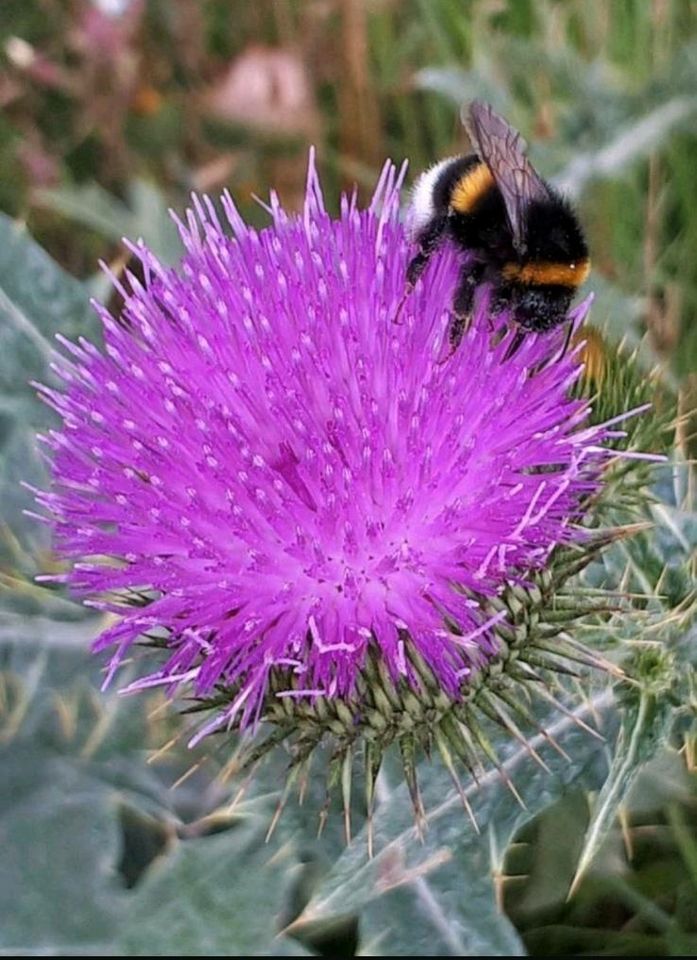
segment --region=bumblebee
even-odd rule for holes
[[[477,288],[484,282],[492,284],[494,312],[510,309],[517,328],[504,358],[512,356],[520,346],[527,332],[545,332],[564,322],[576,289],[588,278],[590,263],[587,245],[579,221],[570,204],[534,170],[527,157],[527,143],[488,103],[473,101],[462,117],[475,150],[472,154],[447,158],[423,173],[414,186],[411,204],[411,230],[419,249],[407,266],[407,297],[435,251],[448,239],[467,254],[453,299],[453,319],[449,333],[452,350],[456,348],[470,322]]]

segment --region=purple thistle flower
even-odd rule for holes
[[[404,649],[408,636],[448,696],[456,699],[471,675],[497,654],[496,618],[484,613],[480,602],[544,566],[555,546],[581,538],[580,504],[598,485],[606,427],[584,427],[589,405],[569,394],[581,368],[575,352],[549,363],[561,348],[565,331],[528,336],[516,354],[506,361],[508,315],[492,316],[483,291],[470,331],[448,359],[449,310],[460,261],[453,250],[436,257],[394,324],[411,245],[398,218],[401,177],[387,164],[367,210],[344,198],[339,220],[327,215],[311,160],[304,213],[293,218],[271,197],[272,226],[259,232],[245,226],[228,195],[222,205],[236,238],[226,235],[209,200],[197,200],[181,231],[187,252],[180,269],[166,269],[143,247],[134,248],[144,264],[145,284],[130,276],[121,323],[100,306],[106,348],[62,342],[73,357],[58,370],[66,389],[39,388],[63,418],[63,428],[44,438],[52,451],[54,486],[37,498],[51,512],[59,551],[72,565],[63,578],[79,596],[119,617],[95,642],[96,651],[112,649],[108,680],[141,634],[161,630],[170,652],[165,665],[133,687],[163,684],[205,697],[222,684],[235,691],[230,703],[202,732],[237,722],[243,728],[259,719],[274,667],[296,679],[278,697],[350,697],[372,644],[394,679],[419,685]],[[148,606],[133,606],[134,591],[150,598]]]

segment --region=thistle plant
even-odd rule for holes
[[[144,674],[126,688],[130,693],[162,686],[200,720],[190,742],[230,740],[235,769],[243,771],[283,744],[290,765],[286,791],[307,773],[318,746],[329,747],[328,786],[339,786],[348,809],[354,762],[362,762],[369,819],[382,757],[396,743],[418,823],[425,817],[416,771],[422,753],[437,753],[470,809],[460,778],[489,762],[504,771],[488,734],[492,721],[523,744],[539,725],[540,704],[569,714],[568,691],[560,681],[587,668],[622,676],[621,665],[581,642],[574,627],[629,610],[620,593],[580,587],[578,576],[609,545],[637,530],[628,511],[637,492],[626,476],[653,459],[626,440],[624,421],[644,422],[645,398],[624,390],[593,417],[594,384],[583,381],[582,339],[589,298],[569,317],[581,342],[565,352],[566,330],[527,336],[517,353],[506,355],[515,330],[511,315],[495,311],[484,286],[463,343],[450,353],[450,307],[460,261],[447,249],[429,267],[396,320],[411,248],[398,214],[402,175],[387,163],[367,210],[347,197],[336,220],[327,213],[311,160],[304,211],[291,217],[271,194],[271,226],[258,232],[244,224],[227,194],[222,201],[225,224],[211,200],[197,198],[180,232],[187,251],[180,268],[164,268],[144,245],[132,245],[142,264],[143,283],[130,274],[120,290],[125,305],[117,318],[98,305],[105,346],[63,340],[62,388],[39,386],[42,397],[62,416],[62,427],[44,435],[53,465],[53,486],[36,497],[51,519],[67,572],[50,576],[111,618],[93,648],[108,658],[107,685],[138,648]]]

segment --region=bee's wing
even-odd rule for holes
[[[474,101],[467,107],[463,108],[462,120],[470,135],[477,154],[488,166],[503,197],[515,248],[520,254],[525,252],[525,220],[526,212],[530,201],[549,198],[549,189],[530,163],[526,155],[527,144],[520,134],[488,104],[481,101]]]

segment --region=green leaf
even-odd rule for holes
[[[674,662],[660,647],[648,647],[640,652],[635,669],[639,688],[630,687],[623,692],[620,729],[613,753],[610,770],[594,805],[570,893],[574,892],[593,861],[616,819],[640,771],[667,741],[673,710],[670,693],[677,689]]]
[[[124,894],[115,868],[119,846],[119,832],[115,806],[110,791],[68,761],[52,756],[39,748],[16,744],[0,751],[0,842],[3,848],[0,862],[0,946],[5,954],[20,952],[46,954],[107,953],[118,922]]]
[[[76,186],[66,186],[40,191],[39,198],[44,205],[85,226],[95,230],[107,239],[119,242],[124,238],[135,240],[141,238],[149,248],[162,262],[172,264],[182,257],[183,248],[176,227],[169,214],[167,200],[162,191],[146,180],[136,179],[129,186],[128,205],[95,183]]]
[[[277,932],[282,928],[287,897],[297,862],[292,849],[287,846],[274,854],[272,848],[265,845],[259,822],[238,826],[223,834],[183,842],[165,859],[152,865],[146,878],[132,894],[128,917],[116,941],[125,955],[176,955],[195,956],[278,955],[280,945]]]
[[[634,119],[617,132],[606,144],[587,153],[577,153],[566,169],[553,180],[556,187],[575,200],[582,194],[588,183],[597,178],[613,178],[623,175],[630,164],[649,155],[652,150],[661,145],[673,130],[691,120],[697,111],[697,99],[693,96],[677,96],[656,106],[645,114]]]
[[[32,742],[65,754],[106,757],[112,749],[121,750],[125,748],[141,751],[143,744],[143,706],[139,699],[126,700],[113,689],[107,693],[98,693],[102,667],[98,658],[90,655],[90,644],[103,625],[102,618],[92,616],[84,620],[62,622],[39,616],[6,615],[0,625],[0,668],[5,691],[0,710],[0,733],[5,740]]]
[[[62,622],[43,617],[8,616],[0,629],[0,741],[40,749],[68,759],[131,806],[170,824],[204,817],[228,796],[221,787],[210,788],[209,776],[187,776],[208,760],[205,746],[194,752],[185,747],[188,737],[185,722],[174,707],[155,691],[132,697],[121,696],[118,688],[136,677],[135,668],[125,670],[107,691],[99,691],[104,669],[100,658],[89,653],[90,643],[101,627],[100,618]],[[185,782],[175,790],[171,787],[182,778]]]
[[[34,508],[32,495],[19,484],[24,481],[40,486],[46,484],[46,472],[35,433],[55,421],[50,411],[36,399],[30,381],[51,379],[49,364],[58,357],[53,338],[58,331],[71,338],[97,328],[84,287],[60,268],[30,237],[23,226],[0,213],[0,562],[11,569],[32,572],[33,559],[47,549],[48,533],[39,523],[27,519],[21,511]]]
[[[593,642],[602,644],[619,629],[619,638],[627,640],[642,634],[653,640],[675,640],[680,658],[693,662],[692,645],[680,642],[697,611],[697,591],[695,587],[694,558],[697,548],[697,526],[694,513],[688,507],[689,494],[684,498],[682,487],[682,475],[690,469],[684,464],[674,460],[654,471],[655,481],[652,490],[655,500],[643,511],[654,522],[652,528],[611,546],[582,576],[583,582],[590,586],[642,595],[647,600],[642,619],[624,618],[609,631],[606,626],[593,630]]]
[[[81,953],[114,954],[127,942],[127,952],[162,955],[260,953],[303,955],[304,948],[276,935],[289,918],[281,910],[297,864],[292,845],[286,842],[268,868],[274,848],[264,845],[260,819],[249,826],[235,826],[235,819],[221,817],[216,828],[229,832],[201,838],[203,818],[229,799],[226,791],[207,776],[191,777],[175,791],[171,785],[202,758],[181,745],[166,753],[163,764],[148,764],[146,745],[161,746],[182,728],[181,719],[152,706],[157,695],[123,698],[114,689],[103,695],[95,691],[101,664],[88,653],[89,639],[99,628],[99,618],[75,622],[9,614],[0,627],[0,759],[0,946],[8,951],[75,955]],[[146,850],[142,836],[134,841],[134,824],[150,829],[159,841]],[[196,837],[172,845],[176,832]],[[125,892],[126,877],[134,889]]]
[[[491,103],[501,114],[510,114],[511,106],[511,98],[494,76],[483,75],[482,70],[465,70],[459,67],[427,67],[418,71],[414,78],[415,85],[421,89],[435,92],[447,98],[459,109],[463,104],[475,99],[481,99]]]
[[[151,251],[165,264],[174,264],[179,261],[184,251],[181,239],[170,213],[166,195],[154,184],[142,179],[135,179],[129,186],[129,198],[133,213],[133,229],[128,235],[131,239],[142,238]]]
[[[124,235],[129,235],[133,224],[133,213],[126,204],[95,182],[76,186],[68,185],[41,190],[37,193],[37,200],[46,207],[84,226],[94,230],[104,237],[119,242]]]
[[[46,364],[55,356],[53,337],[58,332],[74,337],[96,326],[84,287],[60,268],[30,236],[23,225],[0,213],[0,344],[0,392],[14,392],[27,387],[27,379],[45,374]]]
[[[603,743],[576,724],[597,715],[611,724],[613,696],[608,690],[574,712],[574,719],[565,716],[548,726],[548,732],[568,757],[561,756],[540,734],[529,742],[549,766],[549,773],[535,764],[528,751],[505,740],[494,745],[504,759],[503,770],[513,781],[526,806],[521,807],[496,771],[490,771],[465,791],[481,832],[477,834],[462,808],[460,798],[439,764],[420,772],[428,825],[421,843],[416,838],[407,786],[403,785],[382,795],[374,824],[374,859],[369,858],[366,828],[338,860],[298,921],[298,926],[345,913],[360,911],[362,935],[384,955],[509,955],[523,952],[516,933],[496,905],[495,881],[507,847],[518,828],[574,786],[598,789],[606,767]]]

